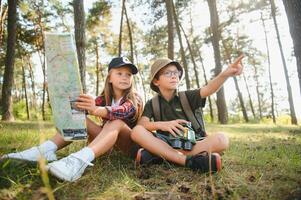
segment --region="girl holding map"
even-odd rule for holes
[[[72,142],[65,141],[61,134],[57,133],[52,139],[46,141],[39,145],[23,151],[4,155],[3,158],[10,158],[31,161],[37,161],[42,155],[49,163],[47,168],[51,174],[63,180],[70,181],[74,181],[80,178],[84,172],[87,166],[93,166],[92,161],[96,158],[104,154],[115,146],[127,154],[134,154],[135,145],[130,138],[131,129],[135,126],[142,113],[143,108],[143,104],[139,95],[134,92],[133,83],[133,77],[138,71],[137,67],[133,64],[125,57],[118,57],[112,59],[109,65],[104,89],[101,95],[95,99],[89,95],[85,94],[81,94],[78,98],[75,104],[77,108],[86,110],[91,115],[102,118],[103,125],[101,127],[88,118],[86,119],[87,124],[88,138],[89,144],[81,150],[59,160],[57,160],[56,151],[70,144]]]

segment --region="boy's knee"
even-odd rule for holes
[[[228,136],[227,136],[223,133],[220,132],[216,134],[217,139],[219,144],[219,147],[224,150],[228,148],[229,146],[229,140]]]
[[[135,126],[132,130],[131,135],[131,139],[134,141],[138,140],[136,139],[139,138],[143,131],[144,132],[146,130],[142,125],[139,125]]]

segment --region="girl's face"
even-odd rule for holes
[[[158,81],[157,79],[154,79],[153,81],[154,85],[161,89],[162,90],[173,90],[177,89],[179,83],[179,79],[181,71],[179,71],[175,65],[171,64],[158,71],[159,75]]]
[[[109,83],[112,83],[112,86],[114,90],[125,90],[131,87],[133,78],[132,72],[130,68],[131,67],[126,66],[122,66],[124,67],[114,68],[110,70]]]

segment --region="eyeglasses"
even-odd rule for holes
[[[175,76],[180,77],[182,73],[180,72],[182,71],[166,71],[162,73],[165,77],[170,77]]]

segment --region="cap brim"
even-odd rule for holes
[[[131,68],[132,74],[137,74],[138,73],[138,69],[137,68],[134,64],[130,63],[126,64],[128,63],[122,63],[122,64],[114,66],[115,67],[110,67],[113,68],[119,68],[125,66],[129,66]]]

